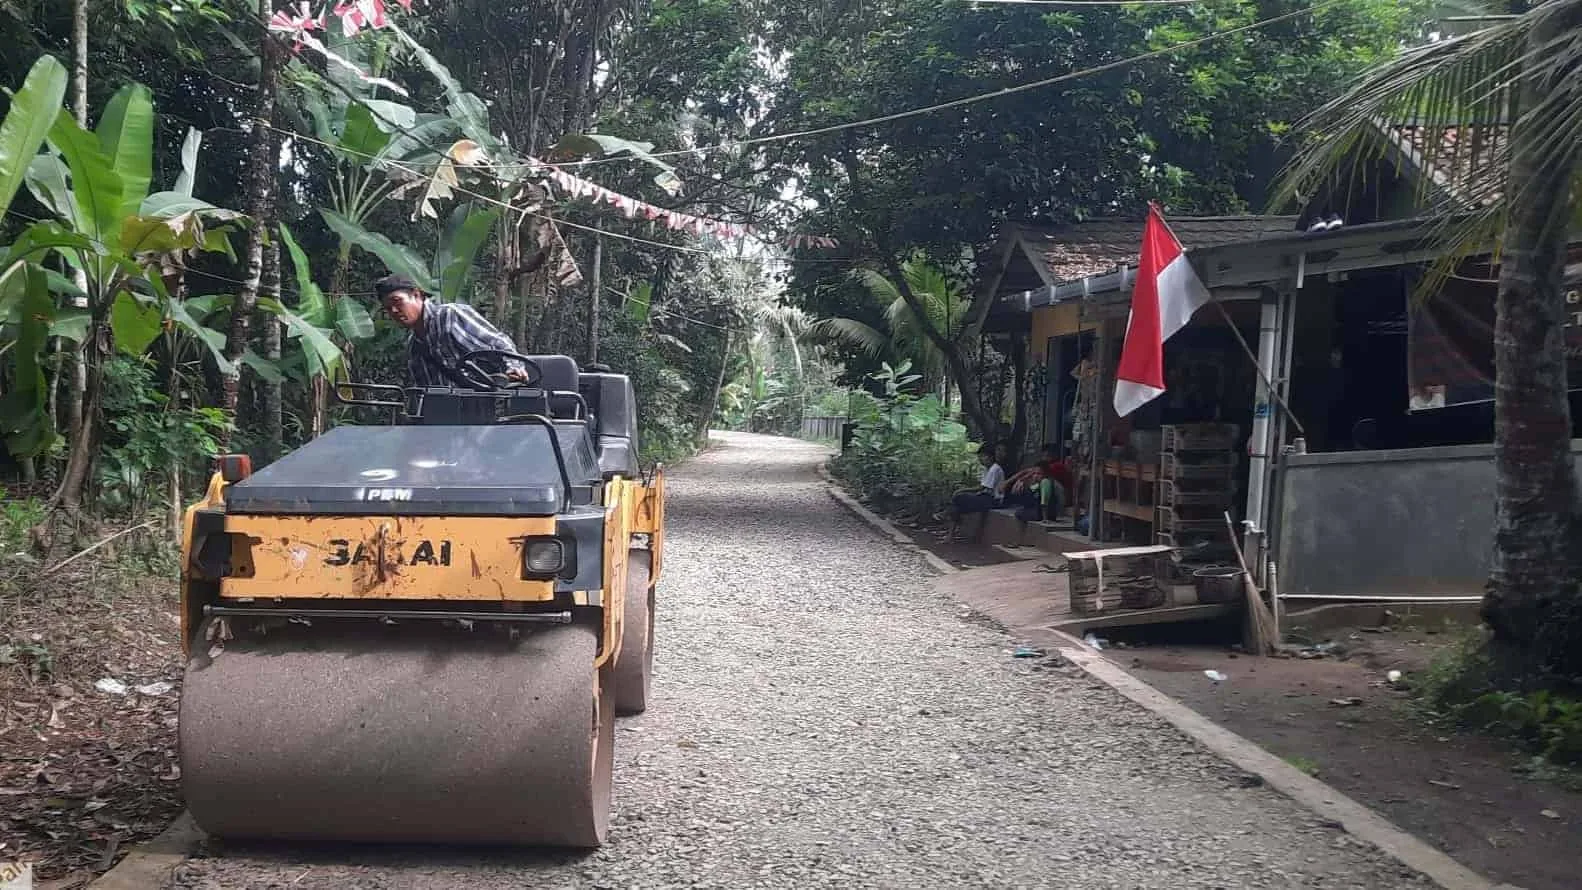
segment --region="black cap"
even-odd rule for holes
[[[422,294],[421,288],[413,280],[406,276],[397,274],[392,274],[376,281],[374,287],[377,295],[381,302],[391,293],[400,290],[408,290],[416,294]]]

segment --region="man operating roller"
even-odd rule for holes
[[[460,303],[439,303],[430,299],[414,281],[402,275],[390,275],[375,282],[375,290],[387,315],[409,332],[407,347],[407,369],[414,385],[421,387],[449,385],[472,388],[476,385],[463,377],[459,368],[460,360],[470,353],[481,350],[517,351],[511,339],[492,325],[471,306]],[[529,377],[521,362],[504,359],[506,378],[524,382]]]

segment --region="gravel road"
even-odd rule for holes
[[[590,855],[349,848],[253,847],[208,850],[179,867],[173,886],[184,888],[628,888],[983,887],[1116,888],[1412,888],[1432,885],[1219,761],[1162,722],[1069,667],[1010,656],[1010,641],[934,591],[921,561],[883,540],[829,497],[814,472],[822,450],[790,440],[724,434],[718,447],[672,473],[666,574],[660,587],[653,704],[644,716],[622,720],[616,739],[616,810],[608,846]]]

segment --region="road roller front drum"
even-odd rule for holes
[[[611,801],[615,699],[610,668],[594,669],[598,630],[581,624],[538,627],[515,638],[439,626],[434,621],[396,624],[314,622],[260,634],[241,632],[211,659],[201,642],[187,664],[179,717],[180,770],[187,806],[200,828],[218,838],[597,847],[606,839]]]

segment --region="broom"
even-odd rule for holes
[[[1252,578],[1236,535],[1234,525],[1227,510],[1224,514],[1230,539],[1243,574],[1248,611],[1249,651],[1260,657],[1270,654],[1278,643],[1278,627],[1274,617],[1263,600],[1261,593]]]

